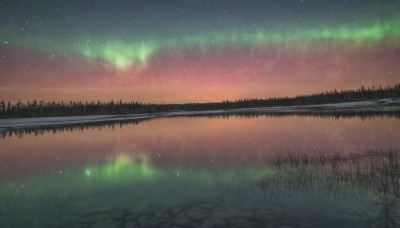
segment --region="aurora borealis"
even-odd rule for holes
[[[136,100],[142,102],[202,102],[253,97],[289,96],[335,89],[353,89],[362,86],[386,86],[400,81],[400,2],[395,0],[381,1],[364,0],[316,1],[301,0],[295,1],[185,1],[181,0],[163,1],[50,1],[42,0],[32,1],[24,0],[20,1],[2,0],[0,6],[0,98],[13,101],[38,99],[49,100]]]

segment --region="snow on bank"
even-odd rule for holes
[[[11,119],[0,119],[0,131],[3,129],[8,129],[13,128],[11,129],[29,128],[49,126],[53,126],[70,125],[78,124],[95,123],[120,121],[125,120],[138,120],[147,119],[155,117],[155,115],[151,115],[147,114],[146,115],[138,114],[131,115],[103,115],[81,116],[54,117],[25,118]]]
[[[400,99],[382,99],[378,100],[374,100],[359,102],[352,102],[329,104],[310,105],[298,106],[282,106],[272,107],[254,108],[236,109],[222,110],[200,111],[175,111],[163,113],[143,114],[117,115],[103,115],[81,116],[51,117],[28,118],[8,119],[0,119],[0,132],[9,129],[19,129],[41,127],[47,127],[69,125],[73,125],[95,123],[101,123],[136,120],[143,120],[158,117],[186,116],[197,115],[227,114],[256,112],[261,113],[287,112],[288,111],[292,112],[308,110],[340,110],[350,108],[362,108],[392,106],[400,106]]]

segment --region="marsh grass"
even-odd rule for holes
[[[361,187],[366,190],[381,194],[389,194],[396,198],[400,198],[400,151],[394,150],[388,151],[374,151],[361,154],[348,154],[342,155],[338,154],[331,156],[322,155],[294,154],[278,155],[270,160],[269,165],[276,171],[275,175],[268,176],[258,183],[260,186],[265,188],[269,186],[274,186],[271,183],[283,184],[288,189],[313,186],[315,181],[319,186],[323,182],[330,188],[338,187],[340,188],[346,185],[356,186]]]
[[[350,191],[353,197],[364,199],[373,199],[381,210],[375,211],[365,208],[358,211],[353,214],[356,218],[371,224],[375,227],[400,227],[400,151],[396,150],[390,150],[388,151],[373,151],[361,154],[351,154],[343,155],[337,154],[333,156],[298,154],[279,155],[272,159],[269,165],[275,171],[273,175],[268,175],[257,182],[258,186],[265,191],[278,191],[282,190],[297,191],[301,189],[312,191],[316,189],[323,192],[332,194],[338,198]]]

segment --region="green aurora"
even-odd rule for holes
[[[304,45],[311,44],[315,42],[332,42],[339,43],[346,42],[357,45],[361,45],[367,42],[379,41],[392,37],[396,38],[400,37],[400,19],[396,19],[389,21],[377,22],[364,26],[356,27],[342,26],[330,28],[318,29],[299,29],[289,32],[278,31],[276,32],[266,30],[252,33],[240,32],[221,32],[187,36],[180,39],[158,40],[149,40],[131,43],[117,40],[112,40],[104,42],[84,42],[76,51],[88,58],[93,59],[101,59],[113,65],[118,69],[123,69],[132,65],[139,64],[145,65],[153,55],[155,53],[163,49],[200,48],[205,51],[210,48],[230,46],[240,47],[241,46],[264,47],[294,43],[300,43]]]
[[[398,17],[384,21],[371,22],[358,26],[343,25],[337,26],[315,28],[271,29],[252,31],[239,30],[210,32],[172,37],[167,37],[163,39],[151,37],[139,40],[134,38],[130,40],[113,38],[102,38],[92,39],[88,38],[76,40],[70,44],[66,43],[61,45],[56,41],[49,40],[44,43],[39,39],[33,39],[29,42],[21,42],[28,47],[39,48],[51,53],[56,49],[61,49],[69,55],[74,56],[82,56],[88,59],[100,60],[112,65],[117,69],[122,70],[135,65],[146,65],[151,58],[158,52],[167,51],[177,51],[191,48],[206,51],[210,49],[221,48],[238,48],[243,47],[264,48],[294,44],[305,46],[313,45],[317,42],[329,44],[348,44],[361,47],[367,42],[379,42],[383,40],[392,38],[396,39],[400,37],[400,19]]]

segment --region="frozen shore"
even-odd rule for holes
[[[238,109],[216,110],[194,111],[176,111],[160,113],[144,114],[114,115],[103,115],[81,116],[51,117],[28,118],[8,119],[0,119],[0,132],[9,129],[20,129],[42,127],[44,127],[75,125],[97,123],[103,123],[123,121],[145,120],[160,117],[184,116],[205,115],[234,114],[244,114],[248,113],[255,114],[278,113],[288,113],[321,112],[327,113],[331,112],[362,111],[387,111],[387,107],[391,111],[400,112],[400,99],[396,98],[397,99],[385,99],[356,102],[352,102],[328,104],[293,106],[282,106],[270,107],[250,108]]]

